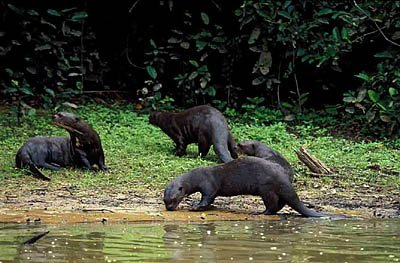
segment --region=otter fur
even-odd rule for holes
[[[106,170],[104,154],[100,138],[97,132],[77,115],[66,112],[59,112],[53,116],[53,124],[63,128],[69,132],[70,136],[47,136],[49,137],[40,136],[34,137],[25,142],[21,148],[17,152],[15,160],[17,168],[28,168],[34,177],[48,181],[51,179],[44,174],[37,168],[46,168],[52,170],[58,170],[65,167],[74,167],[94,170],[94,164],[101,170]]]
[[[238,154],[243,154],[245,155],[258,157],[269,161],[276,162],[284,168],[286,173],[289,177],[290,182],[293,182],[294,176],[294,172],[290,164],[280,153],[261,142],[254,140],[247,140],[242,142],[241,142],[236,145],[235,150]]]
[[[280,164],[259,158],[255,157],[244,157],[232,161],[228,163],[209,167],[201,167],[188,172],[176,178],[168,185],[164,191],[164,203],[167,210],[175,210],[184,197],[188,196],[199,191],[202,195],[200,202],[192,206],[191,210],[206,210],[213,203],[215,198],[219,196],[226,196],[249,195],[261,196],[265,206],[265,210],[261,212],[256,212],[251,214],[261,214],[270,215],[275,214],[287,204],[302,215],[308,217],[330,217],[331,215],[320,213],[307,208],[300,200],[295,190],[290,182],[286,171]]]
[[[220,161],[224,163],[231,161],[238,157],[234,151],[235,141],[230,131],[226,120],[222,113],[213,107],[206,105],[200,105],[178,113],[166,111],[162,112],[151,112],[149,119],[149,123],[159,127],[164,132],[175,142],[176,146],[175,154],[178,156],[182,156],[186,154],[187,145],[193,143],[197,143],[199,155],[203,157],[207,155],[212,144]]]

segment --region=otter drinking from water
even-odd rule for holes
[[[83,168],[93,170],[93,165],[97,165],[98,169],[106,171],[104,154],[99,136],[96,131],[78,116],[74,114],[66,112],[59,112],[53,116],[53,124],[61,127],[65,129],[69,132],[70,136],[55,136],[47,137],[39,136],[29,139],[18,151],[16,157],[16,167],[20,168],[27,167],[36,178],[47,180],[51,180],[41,172],[38,168],[45,168],[53,170],[58,170],[64,167],[72,167]]]
[[[178,113],[170,112],[154,112],[150,114],[149,123],[159,127],[176,143],[176,156],[182,156],[186,154],[187,145],[193,143],[197,143],[198,147],[199,155],[203,157],[207,155],[212,144],[214,146],[214,150],[221,161],[225,163],[233,160],[237,156],[233,149],[235,144],[233,137],[230,131],[226,120],[222,113],[213,107],[206,105],[197,106]]]
[[[192,210],[206,210],[213,203],[215,198],[219,196],[254,195],[261,196],[266,208],[263,212],[256,212],[251,214],[262,214],[269,215],[276,214],[286,204],[304,216],[311,217],[326,217],[331,215],[316,212],[306,207],[300,200],[289,180],[285,169],[277,163],[265,160],[255,157],[245,157],[234,160],[228,163],[214,166],[197,168],[178,177],[167,186],[164,192],[164,202],[167,210],[175,210],[184,197],[199,191],[202,195],[200,202],[192,206]]]
[[[245,154],[245,155],[258,157],[272,162],[276,162],[284,168],[286,173],[289,177],[290,182],[293,182],[294,176],[294,172],[290,164],[280,153],[276,151],[264,144],[258,141],[254,140],[248,140],[240,143],[236,145],[235,149],[238,154]]]

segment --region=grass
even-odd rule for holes
[[[100,135],[105,153],[107,165],[111,171],[104,173],[95,173],[79,170],[67,169],[55,172],[44,170],[45,173],[53,178],[51,184],[57,185],[67,183],[83,189],[95,189],[101,187],[108,187],[118,189],[131,188],[136,191],[160,191],[170,180],[184,172],[200,166],[215,165],[217,159],[212,149],[206,159],[197,158],[197,145],[190,145],[188,149],[188,156],[179,158],[173,155],[174,144],[160,129],[148,124],[148,115],[134,112],[130,105],[116,105],[108,106],[91,104],[81,107],[74,111],[94,127]],[[335,184],[363,184],[367,183],[384,185],[389,188],[399,188],[400,154],[398,147],[398,141],[388,140],[377,142],[353,141],[348,139],[332,137],[323,129],[308,125],[298,125],[289,128],[296,133],[288,133],[288,124],[280,122],[270,125],[253,125],[237,122],[229,124],[235,137],[239,141],[250,139],[260,140],[283,154],[295,168],[296,174],[296,182],[311,183],[315,178],[310,178],[304,165],[299,162],[294,150],[303,145],[314,155],[336,171],[339,175],[339,179],[324,179],[328,184],[330,180],[336,180]],[[14,118],[8,111],[2,110],[0,114],[0,182],[8,178],[20,178],[26,176],[25,171],[14,168],[14,156],[18,149],[28,138],[39,135],[51,136],[56,135],[68,135],[65,131],[52,125],[50,121],[51,112],[40,112],[35,116],[26,117],[21,125],[17,125]]]

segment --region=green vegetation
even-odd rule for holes
[[[174,177],[197,166],[216,165],[216,156],[212,150],[204,160],[197,157],[197,146],[189,145],[188,156],[180,158],[173,155],[174,146],[172,141],[158,128],[148,124],[148,115],[144,113],[134,112],[132,105],[114,105],[108,106],[92,104],[80,107],[76,112],[98,131],[101,137],[106,157],[106,164],[111,170],[107,173],[95,173],[69,169],[55,172],[44,171],[54,179],[50,184],[68,183],[83,188],[114,187],[119,190],[128,187],[134,187],[135,191],[160,190]],[[400,169],[400,140],[387,140],[379,142],[354,141],[329,135],[327,128],[320,128],[309,123],[290,125],[284,122],[272,122],[268,125],[258,123],[252,124],[245,123],[237,117],[234,122],[229,118],[231,129],[238,141],[249,139],[259,140],[269,145],[283,154],[295,168],[297,176],[296,182],[306,183],[311,180],[304,165],[299,162],[294,151],[303,145],[314,155],[336,171],[339,177],[326,178],[326,182],[333,181],[337,184],[361,183],[382,184],[388,187],[400,187],[399,173]],[[14,169],[14,156],[18,149],[28,138],[38,135],[68,135],[65,131],[52,125],[50,120],[51,112],[39,112],[34,116],[27,116],[18,127],[16,120],[8,111],[1,110],[0,118],[0,181],[9,178],[26,176],[24,171]]]

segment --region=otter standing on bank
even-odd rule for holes
[[[286,173],[289,177],[290,182],[293,182],[294,176],[294,172],[290,164],[280,153],[276,151],[264,144],[258,141],[254,140],[248,140],[240,143],[236,145],[235,149],[238,154],[245,154],[245,155],[258,157],[269,161],[276,162],[284,168]]]
[[[182,112],[176,113],[167,111],[163,112],[154,112],[150,114],[149,123],[159,127],[164,132],[176,143],[176,156],[182,156],[186,154],[187,145],[193,143],[197,143],[198,147],[199,155],[203,157],[207,155],[212,144],[214,146],[214,150],[221,161],[225,163],[233,160],[237,156],[234,150],[235,143],[232,135],[230,131],[226,120],[222,113],[213,107],[206,105],[201,105],[186,110]]]
[[[254,195],[261,196],[266,208],[263,212],[256,212],[251,214],[262,214],[269,215],[276,214],[286,204],[304,216],[311,217],[325,217],[330,216],[339,217],[336,215],[329,215],[316,212],[306,207],[300,200],[295,190],[291,184],[284,168],[277,163],[265,160],[255,157],[245,157],[234,160],[228,163],[214,166],[197,168],[178,177],[167,186],[164,192],[164,202],[167,210],[175,210],[184,197],[199,191],[202,195],[201,200],[198,204],[192,206],[191,210],[206,210],[213,203],[215,198],[221,196]]]
[[[28,168],[34,176],[40,179],[49,181],[50,179],[41,172],[38,168],[46,168],[52,170],[58,170],[64,167],[72,167],[83,168],[93,170],[93,165],[97,165],[98,169],[106,171],[104,153],[102,147],[100,138],[96,131],[78,116],[74,114],[66,112],[61,112],[53,115],[53,124],[63,128],[69,132],[70,136],[55,136],[47,137],[39,136],[29,139],[18,151],[15,159],[17,168]]]

